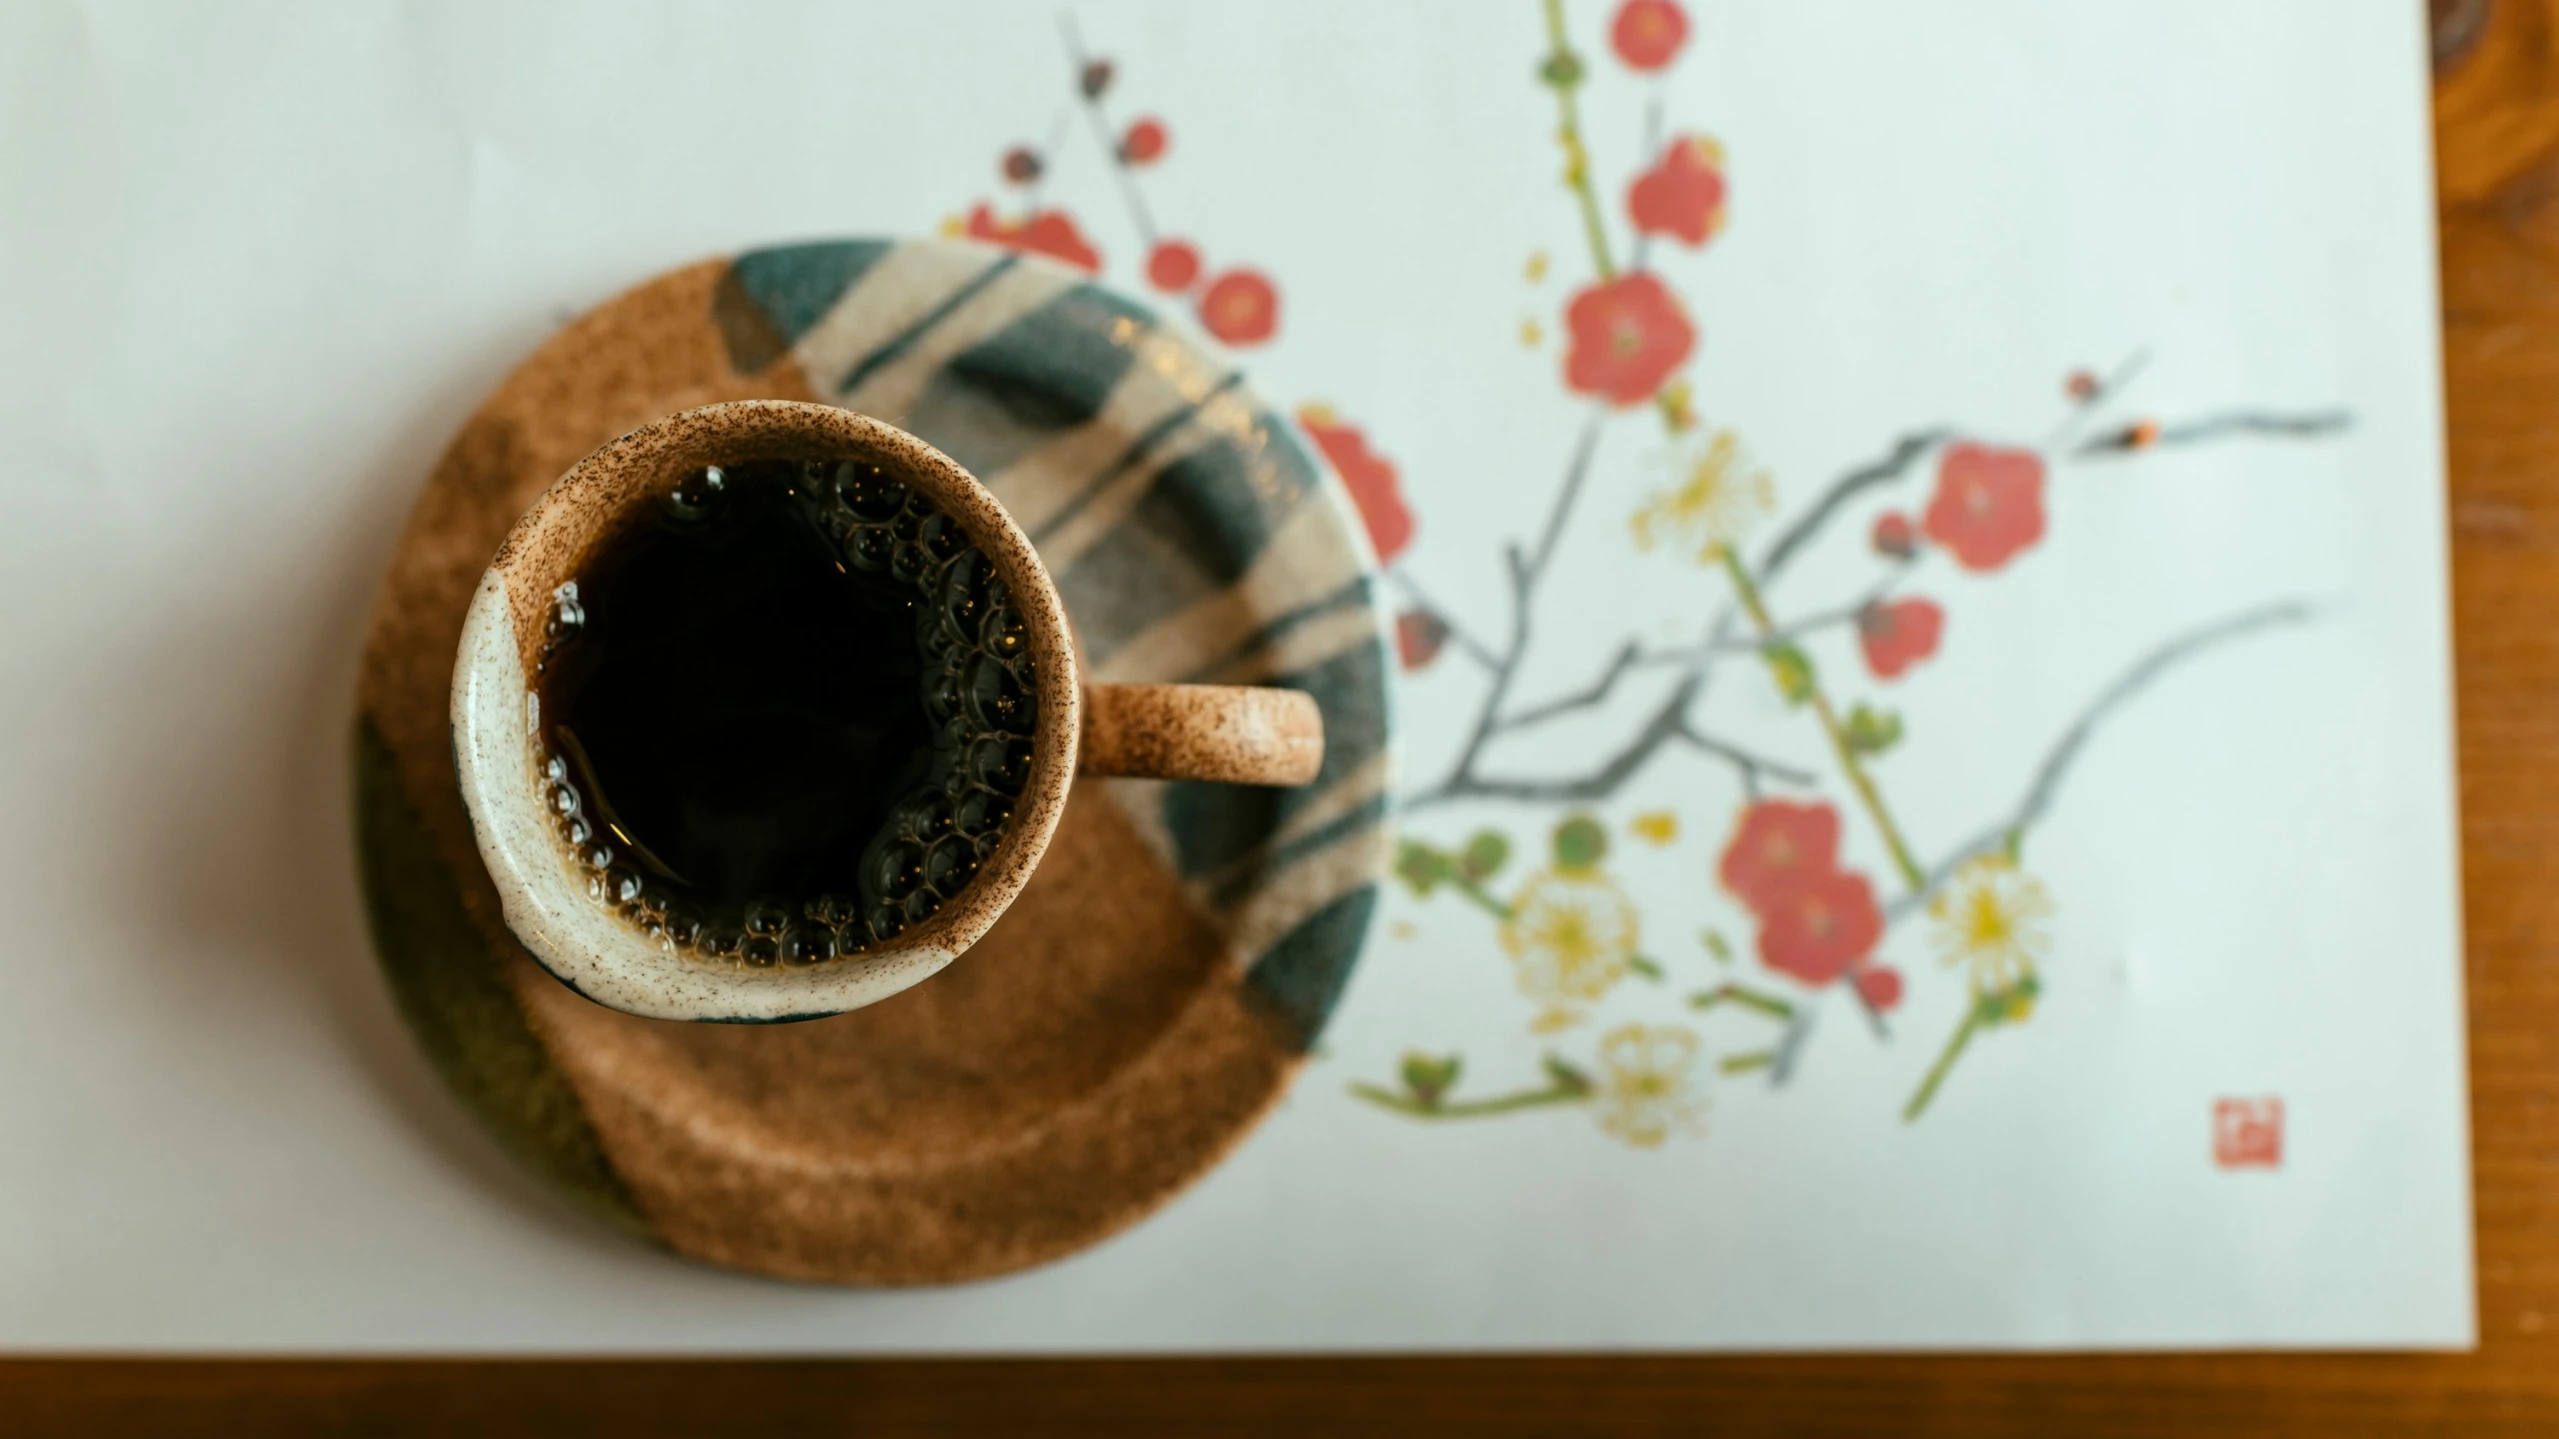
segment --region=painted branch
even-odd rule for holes
[[[1385,572],[1391,582],[1401,589],[1412,604],[1433,615],[1460,649],[1488,670],[1498,669],[1501,661],[1492,651],[1456,620],[1451,611],[1437,602],[1400,566],[1390,566]]]
[[[1062,12],[1058,18],[1061,36],[1070,64],[1070,81],[1088,118],[1098,147],[1110,164],[1134,226],[1146,251],[1154,248],[1157,232],[1141,191],[1115,137],[1099,96],[1083,95],[1080,82],[1088,57],[1071,14]]]
[[[2028,830],[2049,812],[2074,762],[2102,724],[2154,682],[2181,663],[2226,642],[2278,625],[2307,623],[2315,616],[2308,603],[2294,599],[2246,611],[2174,636],[2145,655],[2096,696],[2048,750],[2016,807],[2005,817],[1964,842],[1931,870],[1922,886],[1886,907],[1888,916],[1896,921],[1926,902],[1967,859],[2002,848],[2010,833]]]
[[[1562,714],[1597,706],[1607,699],[1618,681],[1637,661],[1640,650],[1638,643],[1630,638],[1616,651],[1597,680],[1584,690],[1527,709],[1497,721],[1496,730],[1503,731],[1529,727]]]
[[[2149,429],[2141,426],[2119,429],[2087,439],[2071,452],[2078,458],[2124,456],[2153,449],[2195,444],[2233,437],[2316,438],[2349,428],[2353,417],[2343,410],[2291,414],[2259,411],[2233,410]]]
[[[1844,504],[1863,491],[1897,480],[1921,457],[1951,434],[1951,429],[1943,426],[1914,431],[1901,437],[1886,454],[1839,477],[1807,511],[1777,536],[1758,566],[1758,582],[1764,586],[1772,582],[1783,568],[1814,538]]]

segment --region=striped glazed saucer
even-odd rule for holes
[[[413,510],[376,607],[362,668],[355,752],[362,870],[377,952],[409,1026],[455,1093],[517,1161],[591,1215],[692,1258],[788,1278],[858,1284],[936,1284],[1006,1272],[1070,1253],[1138,1220],[1216,1163],[1270,1109],[1301,1065],[1359,956],[1391,850],[1388,676],[1373,560],[1341,484],[1231,369],[1127,298],[1039,260],[954,242],[854,240],[760,250],[659,275],[572,322],[505,380],[456,436]],[[544,974],[504,927],[457,791],[444,715],[454,652],[474,583],[516,514],[593,447],[674,410],[743,397],[830,402],[911,430],[970,468],[1009,507],[1052,569],[1095,680],[1283,684],[1313,693],[1329,742],[1323,773],[1302,791],[1118,780],[1078,782],[1044,865],[993,933],[942,975],[877,1006],[810,1023],[751,1027],[647,1021],[590,1004]]]

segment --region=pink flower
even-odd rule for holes
[[[1610,42],[1620,59],[1633,70],[1655,71],[1670,64],[1687,39],[1688,21],[1682,8],[1672,0],[1629,0],[1619,8],[1610,28]]]
[[[1599,396],[1622,408],[1649,400],[1694,348],[1696,333],[1674,296],[1652,274],[1636,272],[1590,286],[1574,296],[1565,314],[1571,337],[1565,367],[1565,384],[1577,392]]]
[[[1726,184],[1721,147],[1708,138],[1684,135],[1673,138],[1653,167],[1635,179],[1628,192],[1628,209],[1636,229],[1642,233],[1670,236],[1692,247],[1700,246],[1721,228],[1725,217]]]
[[[1169,133],[1160,119],[1150,116],[1140,118],[1129,126],[1120,144],[1120,154],[1127,163],[1139,165],[1149,164],[1161,157],[1169,147]]]
[[[1202,268],[1202,260],[1198,250],[1187,241],[1169,238],[1158,241],[1150,252],[1147,261],[1148,280],[1159,290],[1177,294],[1188,290],[1197,279]]]
[[[2042,536],[2045,525],[2042,497],[2044,466],[2040,455],[2031,450],[1999,449],[1972,443],[1951,445],[1940,462],[1938,487],[1922,518],[1924,532],[1968,569],[1987,572],[1999,568]]]
[[[1892,680],[1937,651],[1945,617],[1940,606],[1924,597],[1868,605],[1858,615],[1859,640],[1867,663],[1877,678]]]
[[[1275,287],[1264,275],[1249,269],[1233,269],[1222,274],[1211,283],[1198,304],[1202,324],[1215,338],[1233,346],[1247,346],[1267,341],[1276,331],[1279,303]]]
[[[1412,609],[1397,615],[1395,631],[1399,660],[1404,670],[1417,671],[1427,667],[1438,655],[1449,635],[1449,628],[1435,613],[1424,609]]]
[[[1907,516],[1897,511],[1889,511],[1876,518],[1871,537],[1872,546],[1878,553],[1897,559],[1907,559],[1916,553],[1917,537],[1913,525]]]
[[[1296,418],[1341,477],[1358,510],[1381,563],[1389,562],[1410,543],[1415,520],[1400,493],[1398,470],[1390,460],[1372,451],[1362,430],[1338,421],[1328,408],[1310,405],[1300,409]]]
[[[1747,806],[1719,862],[1718,875],[1723,885],[1755,913],[1765,916],[1792,894],[1835,872],[1841,826],[1838,812],[1829,804],[1765,800]]]
[[[1017,221],[1000,221],[985,203],[974,206],[966,226],[968,237],[1014,250],[1044,255],[1089,273],[1098,272],[1103,259],[1089,243],[1066,212],[1052,209],[1035,212]]]
[[[1889,1012],[1899,1004],[1904,992],[1904,983],[1900,972],[1888,966],[1876,965],[1861,965],[1854,970],[1853,980],[1858,994],[1867,1007],[1879,1013]]]
[[[1764,912],[1756,943],[1766,965],[1816,987],[1832,982],[1869,954],[1882,935],[1882,916],[1867,878],[1852,872],[1831,870],[1785,896]]]

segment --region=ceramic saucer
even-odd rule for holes
[[[378,603],[363,664],[356,749],[360,849],[376,948],[409,1025],[454,1092],[519,1162],[596,1217],[697,1259],[791,1278],[850,1283],[931,1284],[999,1273],[1067,1254],[1137,1220],[1215,1164],[1270,1108],[1299,1068],[1359,955],[1390,852],[1387,670],[1371,558],[1340,484],[1232,370],[1129,299],[1037,260],[957,243],[854,240],[761,250],[665,273],[572,322],[500,385],[455,438],[413,510]],[[990,937],[937,978],[870,1009],[779,1027],[640,1020],[587,1002],[543,974],[503,926],[456,788],[445,717],[451,663],[472,586],[509,524],[550,481],[594,446],[673,410],[752,396],[822,401],[876,416],[921,435],[979,475],[1019,519],[1054,572],[1096,680],[1272,683],[1308,689],[1323,707],[1329,749],[1321,778],[1297,791],[1131,781],[1080,782],[1044,866]]]

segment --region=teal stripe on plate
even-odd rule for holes
[[[1280,640],[1307,623],[1347,609],[1371,609],[1374,584],[1364,576],[1323,597],[1275,616],[1249,637],[1213,659],[1199,665],[1182,678],[1185,683],[1215,683],[1219,674]]]
[[[1212,907],[1224,912],[1241,906],[1276,875],[1308,856],[1382,821],[1392,809],[1387,796],[1379,793],[1338,817],[1238,867],[1236,873],[1212,888],[1208,899]]]
[[[1337,1002],[1358,957],[1377,902],[1377,886],[1369,884],[1343,895],[1304,920],[1254,962],[1245,978],[1247,1002],[1275,1025],[1290,1050],[1302,1053],[1312,1048]]]
[[[810,330],[874,264],[896,246],[887,240],[851,240],[771,248],[743,253],[734,260],[731,271],[746,294],[788,341],[795,341]]]
[[[1051,539],[1086,509],[1112,483],[1144,462],[1165,440],[1190,421],[1212,400],[1241,384],[1241,372],[1229,372],[1196,402],[1183,405],[1155,421],[1137,436],[1111,464],[1095,474],[1083,488],[1032,533],[1035,545]]]
[[[1091,660],[1099,665],[1130,639],[1202,598],[1234,585],[1259,557],[1278,528],[1317,485],[1317,471],[1277,418],[1264,411],[1256,415],[1257,444],[1222,436],[1164,466],[1126,516],[1058,575],[1059,591],[1073,612]]]
[[[875,372],[899,359],[952,315],[1020,263],[1018,254],[1005,252],[931,310],[859,360],[836,386],[838,396],[848,396]]]
[[[907,412],[905,426],[981,477],[995,475],[1030,449],[1094,420],[1135,361],[1137,337],[1153,327],[1153,313],[1098,286],[1085,283],[1071,288],[959,354],[929,380]]]

